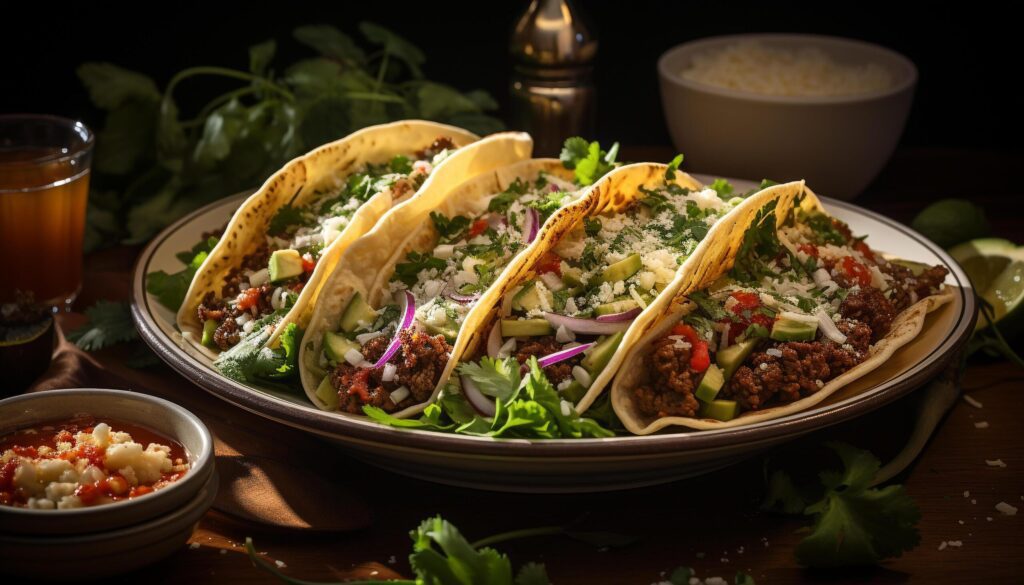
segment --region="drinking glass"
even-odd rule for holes
[[[37,302],[48,304],[56,310],[68,310],[82,287],[82,250],[90,169],[94,139],[93,133],[81,122],[48,115],[0,115],[0,252],[0,303],[14,301],[17,293],[31,293]]]

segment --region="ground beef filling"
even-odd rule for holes
[[[432,336],[407,328],[399,334],[401,346],[388,363],[398,366],[394,380],[386,382],[382,380],[384,368],[363,368],[344,362],[333,368],[329,374],[332,385],[338,391],[340,411],[361,415],[363,405],[372,405],[391,412],[429,400],[450,356],[451,348],[442,335]],[[362,348],[363,357],[369,362],[376,362],[383,354],[390,342],[388,336],[379,336],[367,342]],[[397,404],[391,399],[390,393],[403,386],[409,389],[409,396]]]
[[[891,301],[879,289],[872,287],[863,287],[848,294],[846,298],[840,305],[839,313],[845,318],[854,320],[865,324],[871,329],[871,342],[874,343],[889,333],[892,324],[898,312]]]
[[[243,257],[241,263],[231,269],[225,279],[225,283],[221,290],[220,299],[228,299],[236,297],[240,292],[240,283],[249,281],[245,275],[246,271],[258,271],[267,267],[271,253],[268,244],[264,244],[253,252]]]
[[[836,325],[847,337],[846,343],[840,345],[820,337],[813,342],[772,342],[761,350],[753,353],[736,371],[720,393],[723,398],[736,400],[743,411],[756,410],[773,405],[791,402],[815,393],[826,383],[862,362],[867,356],[872,337],[872,330],[866,323],[843,318]],[[678,345],[673,339],[664,338],[655,342],[644,360],[644,367],[649,373],[649,382],[638,386],[634,391],[635,402],[641,413],[649,417],[679,416],[692,417],[697,415],[699,403],[694,394],[703,374],[689,369],[690,348]],[[768,349],[778,350],[781,356],[767,354]]]
[[[553,335],[537,337],[532,337],[527,340],[517,344],[515,357],[520,364],[525,364],[532,355],[538,358],[563,350],[563,344],[558,342]],[[545,375],[552,384],[557,384],[564,380],[572,378],[572,368],[582,360],[582,354],[573,358],[559,362],[543,368]]]
[[[638,408],[644,415],[658,417],[673,416],[696,417],[699,404],[693,393],[698,386],[702,374],[693,371],[689,368],[690,347],[678,345],[675,340],[663,338],[654,342],[652,349],[644,358],[644,366],[652,378],[649,384],[641,385],[635,389],[635,397]]]
[[[919,300],[937,293],[944,281],[948,271],[944,266],[934,266],[924,269],[921,274],[915,275],[911,269],[903,265],[893,262],[880,261],[879,270],[893,278],[889,292],[889,298],[897,312],[902,311]]]
[[[418,159],[423,160],[429,160],[441,152],[446,149],[454,149],[455,145],[451,138],[443,136],[439,136],[433,141],[431,145],[426,148],[415,153]]]

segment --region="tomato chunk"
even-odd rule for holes
[[[489,226],[488,222],[484,219],[477,219],[472,225],[469,232],[469,237],[472,238],[477,236],[483,233]]]
[[[546,252],[536,261],[535,269],[538,274],[550,273],[554,273],[561,276],[561,265],[562,259],[556,254],[552,252]]]
[[[671,335],[677,335],[685,337],[691,346],[690,368],[698,373],[707,370],[710,364],[710,357],[707,341],[701,338],[693,328],[688,325],[680,323],[674,326],[671,331]]]
[[[819,252],[818,247],[812,244],[800,244],[797,248],[797,250],[805,253],[815,258],[819,258]]]
[[[866,266],[849,256],[845,256],[839,261],[838,266],[851,284],[856,284],[865,287],[870,285],[872,281],[872,273]]]
[[[257,305],[260,295],[260,287],[253,287],[243,291],[236,307],[241,310],[247,310]]]

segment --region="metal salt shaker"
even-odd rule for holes
[[[565,138],[579,135],[593,137],[596,106],[596,91],[591,77],[598,46],[596,35],[580,18],[579,13],[569,0],[531,0],[530,5],[514,26],[510,42],[513,70],[510,89],[513,128],[527,131],[533,136],[535,143],[534,156],[557,156]]]

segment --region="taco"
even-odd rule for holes
[[[525,160],[476,177],[446,192],[436,188],[394,208],[373,230],[349,248],[324,287],[301,345],[299,361],[303,386],[310,400],[322,409],[361,415],[367,405],[401,416],[413,415],[433,399],[465,344],[467,332],[475,330],[474,311],[480,304],[489,305],[500,292],[509,265],[554,227],[548,219],[560,207],[573,201],[580,194],[572,172],[555,159]]]
[[[690,267],[716,239],[714,234],[730,226],[733,215],[749,207],[750,200],[763,200],[775,187],[737,197],[705,187],[688,175],[665,165],[644,163],[625,166],[610,173],[579,200],[557,212],[548,223],[553,227],[534,250],[520,258],[491,305],[482,307],[457,374],[445,388],[443,407],[465,399],[477,414],[476,420],[456,421],[490,434],[525,437],[534,431],[506,433],[496,428],[526,389],[548,388],[544,402],[558,411],[549,413],[566,429],[550,436],[595,436],[592,426],[578,435],[572,420],[592,405],[618,368],[623,349],[642,333],[652,314],[672,296]],[[506,385],[501,379],[517,381],[520,368],[525,372],[522,384]],[[543,437],[551,430],[536,430]]]
[[[702,272],[693,275],[671,308],[636,346],[630,349],[612,389],[612,406],[627,429],[635,434],[648,434],[672,425],[701,429],[729,428],[784,416],[813,406],[886,361],[921,331],[928,313],[951,299],[952,292],[944,283],[948,270],[941,266],[923,266],[892,259],[871,248],[862,237],[855,237],[845,223],[828,215],[814,194],[800,183],[764,205],[751,222],[726,235],[733,243],[726,251],[701,259]]]
[[[371,229],[380,217],[398,203],[429,189],[447,189],[469,176],[523,157],[514,139],[502,138],[480,143],[475,135],[455,127],[424,121],[405,121],[366,128],[287,163],[237,209],[217,243],[194,277],[176,318],[183,337],[211,358],[258,333],[261,342],[272,341],[289,323],[306,321],[325,276],[334,269],[343,251],[354,241]],[[477,152],[462,152],[470,143]]]

